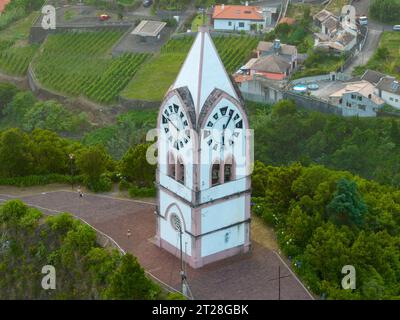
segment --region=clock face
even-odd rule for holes
[[[187,118],[184,112],[182,107],[174,103],[172,103],[165,106],[162,113],[161,130],[164,130],[168,140],[172,146],[178,150],[183,149],[190,140],[190,132],[189,123]]]
[[[214,150],[222,149],[223,148],[232,147],[237,140],[243,129],[243,120],[241,115],[235,108],[227,106],[222,106],[214,109],[207,120],[203,132],[203,136],[208,146]]]

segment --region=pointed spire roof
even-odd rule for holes
[[[191,93],[197,114],[199,114],[204,103],[213,90],[217,88],[224,91],[239,101],[239,98],[218,54],[217,50],[206,27],[200,27],[199,31],[186,59],[171,89],[187,86]]]

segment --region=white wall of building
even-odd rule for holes
[[[172,192],[189,201],[192,201],[192,190],[187,187],[174,179],[170,177],[165,174],[161,174],[163,175],[160,175],[160,184],[165,187]],[[185,170],[186,172],[186,168],[185,166]]]
[[[259,28],[263,28],[265,26],[265,22],[261,21],[243,20],[236,20],[218,19],[214,19],[214,29],[217,30],[235,30],[242,31],[240,30],[249,31],[251,30],[251,25],[254,24],[258,24]]]
[[[224,229],[219,231],[202,237],[201,248],[201,256],[205,257],[212,254],[244,244],[245,238],[245,224],[241,224],[239,225],[233,226],[230,228]]]
[[[160,218],[160,233],[161,239],[165,240],[175,247],[179,248],[179,234],[172,226],[170,218],[172,213],[176,213],[183,223],[184,221],[185,231],[192,232],[191,208],[187,205],[173,197],[160,189],[160,207],[159,209],[160,213],[165,219]],[[184,243],[187,243],[186,250],[186,254],[191,255],[192,240],[190,235],[185,232],[182,236],[183,249],[185,247]],[[170,206],[172,203],[176,203],[174,205]]]
[[[246,190],[247,189],[246,182],[246,178],[243,178],[236,180],[217,185],[208,189],[201,191],[200,201],[203,203],[206,202],[218,199],[229,195],[232,194],[232,189],[236,192],[242,192]]]
[[[215,204],[215,205],[206,207],[201,210],[201,214],[202,218],[201,223],[201,229],[202,233],[205,233],[216,230],[228,225],[243,221],[245,218],[245,196],[243,196]]]
[[[387,104],[388,104],[394,107],[395,108],[400,109],[400,96],[389,92],[383,91],[382,90],[381,97]]]

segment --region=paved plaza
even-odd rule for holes
[[[48,214],[57,214],[61,212],[69,212],[82,219],[114,239],[125,251],[130,252],[136,256],[143,267],[154,276],[176,289],[180,289],[180,260],[174,256],[156,246],[153,242],[156,224],[155,205],[149,202],[144,202],[98,195],[85,194],[83,198],[79,198],[77,192],[62,191],[42,192],[29,195],[24,194],[17,197],[29,205],[36,207]],[[253,241],[251,251],[244,255],[234,257],[208,265],[199,269],[194,269],[187,267],[188,282],[195,299],[278,299],[278,265],[281,270],[281,299],[313,299],[277,254]],[[3,189],[0,195],[0,201],[4,202],[17,196],[5,194]],[[127,232],[130,228],[131,235],[128,239]]]

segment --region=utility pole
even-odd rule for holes
[[[290,275],[282,276],[281,275],[281,269],[279,264],[278,267],[278,277],[276,278],[271,279],[268,281],[273,281],[278,280],[278,300],[281,300],[281,279],[285,278],[290,277]]]
[[[69,154],[70,165],[71,181],[71,189],[72,191],[74,186],[73,177],[74,179],[73,175],[74,171],[73,173],[73,161],[75,156],[73,155],[75,154],[70,153],[72,154]]]
[[[180,239],[180,250],[181,268],[181,272],[180,270],[181,278],[181,290],[182,294],[184,294],[185,288],[185,279],[186,277],[184,269],[183,253],[182,244],[182,237],[183,233],[182,231],[182,227],[181,225],[179,229]]]

